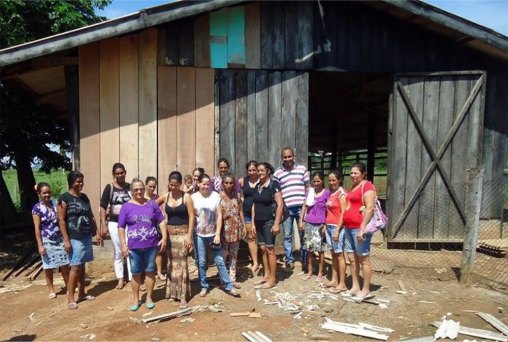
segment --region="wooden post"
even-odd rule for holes
[[[463,247],[463,254],[460,272],[460,283],[465,284],[468,282],[469,276],[473,268],[474,264],[479,232],[479,220],[481,207],[482,189],[484,172],[484,168],[474,168],[466,170],[466,200],[465,204],[466,224],[466,229]]]
[[[367,144],[367,178],[372,182],[374,181],[375,159],[376,146],[375,141],[375,133],[376,135],[375,126],[375,122],[376,118],[374,113],[368,113],[368,121]]]
[[[337,168],[337,154],[338,126],[337,122],[334,122],[332,127],[331,125],[331,142],[332,140],[331,151],[332,155],[331,158],[330,169],[333,170]]]
[[[64,69],[65,73],[65,80],[67,92],[69,119],[69,136],[71,144],[72,154],[72,164],[73,170],[80,170],[80,152],[79,117],[79,71],[77,65],[66,65]]]

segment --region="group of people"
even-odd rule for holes
[[[251,270],[256,275],[259,269],[258,249],[262,253],[263,277],[255,283],[261,288],[271,288],[277,284],[275,239],[282,229],[286,271],[292,272],[295,261],[293,250],[293,224],[297,223],[300,240],[300,259],[306,272],[303,280],[312,280],[315,254],[319,255],[319,266],[316,281],[324,280],[324,252],[329,249],[332,254],[332,278],[324,285],[332,292],[362,300],[370,296],[371,269],[369,260],[371,235],[365,234],[364,229],[373,214],[376,194],[373,184],[366,180],[366,169],[363,163],[355,163],[351,169],[352,188],[348,193],[343,189],[341,172],[331,171],[327,177],[329,189],[325,188],[325,176],[319,172],[313,174],[311,179],[305,166],[296,164],[293,150],[287,146],[281,151],[282,165],[276,170],[267,162],[248,161],[245,176],[237,179],[230,171],[229,161],[222,157],[217,164],[219,175],[211,177],[201,168],[196,168],[191,175],[183,176],[178,170],[169,173],[167,194],[156,195],[157,180],[150,176],[144,182],[136,177],[130,184],[125,180],[127,172],[123,164],[117,163],[112,167],[113,182],[105,187],[100,200],[100,223],[96,223],[88,198],[82,191],[85,176],[78,171],[71,171],[68,176],[69,191],[60,196],[55,205],[51,199],[51,189],[47,183],[39,183],[36,188],[41,200],[34,207],[32,212],[39,252],[42,257],[50,298],[57,297],[53,285],[53,269],[59,267],[67,287],[68,309],[76,309],[79,301],[96,299],[85,292],[85,263],[93,260],[92,237],[101,245],[108,234],[114,246],[113,262],[119,290],[124,287],[126,276],[131,282],[133,300],[130,310],[135,311],[140,307],[140,287],[146,286],[145,306],[150,309],[154,307],[153,292],[156,277],[166,282],[166,299],[179,302],[180,308],[186,308],[191,294],[188,257],[193,249],[201,290],[199,296],[205,297],[209,290],[207,276],[208,252],[212,255],[223,288],[228,295],[240,297],[240,285],[236,280],[236,266],[240,241],[246,237],[252,261]],[[346,257],[350,261],[352,288],[346,289]],[[165,252],[167,256],[166,276],[162,271],[162,257]],[[360,265],[363,272],[363,287],[359,282]],[[74,296],[78,286],[78,301]],[[225,262],[229,258],[229,272]]]

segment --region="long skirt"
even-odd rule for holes
[[[187,259],[188,255],[188,250],[186,249],[184,244],[188,234],[188,225],[168,225],[169,233],[167,252],[168,261],[167,266],[166,292],[165,296],[167,299],[172,298],[178,300],[186,299],[190,297],[191,293],[188,265]]]

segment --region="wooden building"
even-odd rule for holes
[[[491,30],[421,2],[391,0],[362,2],[266,2],[213,0],[208,2],[177,2],[144,10],[127,16],[0,51],[1,79],[67,116],[74,129],[74,163],[86,175],[86,191],[98,206],[99,192],[111,179],[111,165],[119,160],[126,165],[128,176],[158,176],[162,192],[168,172],[177,169],[189,174],[196,165],[214,175],[217,157],[228,157],[236,174],[243,174],[246,161],[252,159],[279,164],[282,146],[294,146],[298,161],[306,163],[308,152],[334,152],[367,149],[371,157],[377,148],[387,148],[389,161],[387,205],[390,224],[388,239],[393,242],[462,241],[467,218],[475,213],[465,208],[472,195],[466,191],[466,172],[483,166],[484,172],[481,212],[482,217],[499,217],[503,209],[502,195],[503,170],[508,129],[508,38]]]

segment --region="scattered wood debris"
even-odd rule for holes
[[[327,330],[331,330],[344,333],[349,334],[381,340],[388,340],[389,336],[379,333],[380,329],[387,332],[392,329],[381,327],[371,326],[367,324],[363,323],[365,325],[347,323],[330,320],[329,318],[325,318],[326,322],[320,326]],[[377,330],[371,330],[366,326],[375,327]]]
[[[191,314],[194,310],[191,308],[188,308],[180,310],[174,312],[160,315],[152,317],[146,318],[140,320],[141,323],[147,323],[166,320],[173,318]]]
[[[272,342],[272,340],[262,333],[258,331],[255,332],[249,331],[245,332],[242,332],[242,336],[244,336],[248,341],[253,342]]]
[[[398,282],[400,289],[401,290],[397,291],[395,292],[401,294],[406,294],[408,293],[406,288],[404,284],[401,280],[398,280]]]
[[[195,319],[191,317],[190,317],[180,320],[180,323],[191,323],[195,321]]]
[[[80,340],[92,340],[96,339],[96,335],[92,333],[88,334],[80,336]]]
[[[508,326],[498,319],[492,315],[487,313],[482,312],[478,312],[477,315],[490,324],[505,335],[508,335]]]
[[[471,328],[463,326],[460,326],[458,332],[459,334],[464,335],[476,337],[483,339],[487,339],[491,340],[504,342],[508,342],[508,337],[501,334],[481,329]],[[436,321],[431,324],[438,329],[442,323],[440,321]]]

